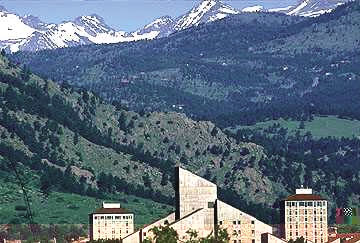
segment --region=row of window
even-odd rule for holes
[[[112,230],[112,234],[115,234],[117,232],[114,230]],[[101,230],[99,229],[98,228],[98,233],[101,234]],[[130,233],[128,232],[130,231],[126,230],[126,234]],[[120,229],[119,234],[121,234],[121,230]],[[107,233],[107,231],[104,232]]]
[[[129,221],[105,221],[107,220],[103,221],[100,220],[96,221],[92,224],[97,225],[104,225],[106,226],[108,224],[112,225],[111,224],[121,225],[125,224],[128,225],[129,223]]]
[[[300,201],[298,202],[286,202],[286,206],[293,207],[298,207],[296,206],[305,207],[317,207],[326,206],[326,202],[324,201],[315,202],[309,201]]]
[[[288,218],[288,222],[297,221],[303,221],[307,222],[308,220],[309,219],[305,217],[304,220],[300,220],[300,218],[298,217],[288,217],[287,220]],[[313,221],[311,220],[312,218],[314,222],[315,221],[323,221],[324,218],[324,221],[326,221],[326,217],[322,218],[323,217],[315,217],[313,218],[311,216],[309,221]]]
[[[112,220],[113,219],[117,220],[124,219],[132,219],[132,216],[130,215],[128,216],[94,216],[94,218],[95,220],[100,219]]]
[[[290,215],[292,215],[292,212],[296,213],[294,214],[296,215],[298,214],[298,210],[293,210],[295,211],[291,210],[287,210],[287,213]],[[315,210],[314,211],[313,210],[314,214],[319,214],[317,213],[323,214],[323,211],[325,212],[325,210],[317,210],[319,211]],[[310,210],[306,210],[305,208],[304,213],[304,214],[308,214],[308,212],[312,211]]]
[[[237,237],[241,236],[241,230],[233,230],[233,236],[239,236]],[[252,236],[255,236],[255,230],[252,230]]]
[[[321,224],[320,223],[319,228],[323,228],[323,224]],[[292,226],[294,225],[289,225],[288,228],[292,229]],[[309,225],[305,224],[305,228],[308,228],[308,226]],[[318,225],[314,224],[314,228],[317,228],[317,226]],[[295,225],[295,228],[298,229],[298,225]]]
[[[320,237],[323,237],[324,236],[323,232],[320,232]],[[291,231],[289,234],[289,235],[291,238],[293,234],[292,233]],[[296,231],[295,236],[299,236],[299,233],[297,232]],[[314,234],[315,236],[316,237],[317,237],[317,233],[316,230]],[[306,231],[305,234],[306,238],[308,235],[308,234]]]
[[[241,243],[241,240],[233,240],[233,243]],[[252,239],[252,243],[255,243],[255,239]]]
[[[240,225],[241,223],[241,221],[239,220],[236,221],[235,219],[233,222],[233,225]],[[255,221],[253,220],[252,219],[251,224],[255,224]],[[219,221],[219,224],[222,225],[223,221]]]

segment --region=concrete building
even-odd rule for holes
[[[217,196],[217,186],[213,183],[190,172],[180,167],[175,167],[175,212],[162,219],[150,224],[128,236],[123,239],[123,243],[141,243],[144,239],[148,238],[152,239],[153,237],[151,230],[154,226],[168,225],[177,231],[180,240],[186,240],[188,236],[187,232],[189,229],[197,231],[200,237],[205,237],[209,235],[214,235],[218,227],[227,230],[230,238],[230,243],[257,243],[262,242],[262,238],[266,239],[268,243],[272,242],[277,243],[282,243],[283,241],[272,234],[273,230],[272,226],[268,225],[253,217],[219,200]]]
[[[121,239],[125,237],[134,232],[134,214],[129,212],[124,209],[120,207],[120,203],[103,203],[102,208],[97,209],[95,212],[89,215],[89,226],[90,240],[107,239]]]
[[[296,189],[296,194],[288,197],[283,201],[282,211],[283,227],[283,236],[287,241],[291,239],[294,240],[302,236],[305,240],[317,243],[323,243],[328,241],[327,207],[327,201],[318,195],[314,195],[311,189],[300,188],[302,189]]]

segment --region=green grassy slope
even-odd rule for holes
[[[280,126],[289,129],[290,134],[294,135],[298,130],[302,134],[309,132],[316,138],[337,137],[337,138],[346,137],[344,138],[359,137],[360,135],[360,121],[354,120],[343,119],[333,116],[324,116],[320,117],[316,115],[313,120],[304,122],[304,128],[300,130],[300,121],[286,120],[282,119],[256,123],[255,125],[249,126],[242,126],[229,128],[232,132],[238,128],[245,129],[250,129],[263,130],[275,124],[280,124]]]

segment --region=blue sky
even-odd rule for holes
[[[177,17],[190,9],[200,1],[198,0],[0,0],[0,4],[10,11],[15,12],[21,15],[30,14],[37,16],[45,22],[58,23],[64,20],[71,20],[78,16],[95,13],[103,17],[108,25],[118,30],[133,31],[147,24],[154,19],[161,16],[168,15],[173,17]],[[294,4],[298,0],[229,0],[224,2],[236,8],[240,9],[248,6],[261,5],[267,8],[278,7],[282,7]]]

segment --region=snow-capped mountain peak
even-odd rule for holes
[[[221,19],[233,14],[238,14],[239,12],[230,6],[223,3],[217,0],[203,0],[186,14],[178,18],[174,27],[176,31],[199,25],[201,23],[205,23]]]
[[[320,15],[325,13],[330,12],[336,8],[336,7],[349,1],[351,0],[301,0],[303,1],[299,1],[297,5],[286,7],[288,8],[284,8],[270,9],[267,11],[272,12],[281,12],[285,13],[289,15],[295,15],[307,17],[316,17]]]

